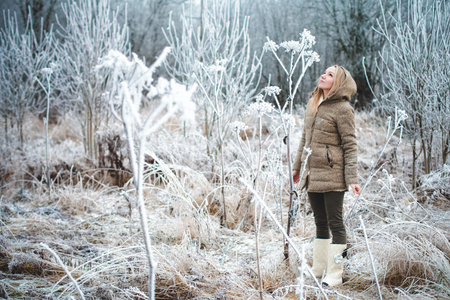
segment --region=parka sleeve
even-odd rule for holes
[[[358,165],[357,142],[355,130],[355,123],[354,110],[352,106],[348,103],[342,107],[337,115],[337,128],[341,138],[342,147],[344,155],[344,168],[345,184],[347,185],[354,184],[358,183],[357,167]]]
[[[303,149],[305,145],[305,125],[304,123],[303,127],[301,140],[298,148],[296,158],[293,165],[292,170],[297,170],[297,171],[301,169],[301,163],[302,165],[301,159],[303,151]]]

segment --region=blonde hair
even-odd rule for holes
[[[329,90],[327,98],[329,98],[336,93],[336,92],[342,85],[347,76],[348,71],[344,67],[336,65],[332,65],[336,68],[333,84],[330,90]],[[320,79],[319,76],[315,90],[311,92],[311,97],[307,105],[307,111],[311,112],[315,115],[317,112],[320,100],[320,98],[324,96],[323,90],[318,87]]]

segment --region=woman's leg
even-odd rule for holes
[[[347,244],[346,232],[343,220],[343,210],[344,192],[328,192],[323,194],[324,200],[324,204],[329,227],[331,231],[332,239],[332,244]]]
[[[324,193],[308,193],[308,199],[309,197],[311,207],[313,211],[316,228],[316,238],[323,239],[330,239],[330,233],[328,223],[327,213],[325,205],[324,197]]]
[[[334,286],[342,284],[343,280],[342,278],[343,270],[343,260],[335,258],[339,256],[344,256],[344,252],[347,246],[346,233],[343,221],[343,206],[344,192],[329,192],[324,194],[324,201],[329,225],[332,235],[332,242],[328,250],[328,258],[326,276],[323,280],[322,284],[326,286]]]

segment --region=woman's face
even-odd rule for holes
[[[325,95],[329,92],[333,84],[335,75],[336,73],[336,67],[332,66],[333,67],[330,67],[321,75],[318,86],[321,90],[322,89]]]

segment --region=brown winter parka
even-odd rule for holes
[[[302,178],[300,178],[300,186],[310,192],[322,193],[333,191],[347,191],[350,184],[358,183],[357,176],[357,144],[355,130],[354,110],[349,101],[356,92],[356,84],[352,77],[348,73],[340,88],[332,95],[320,103],[316,114],[314,115],[307,110],[305,117],[301,141],[297,153],[296,159],[293,165],[293,170],[299,170],[301,175],[307,154],[303,147],[311,149],[311,153],[306,164]]]

